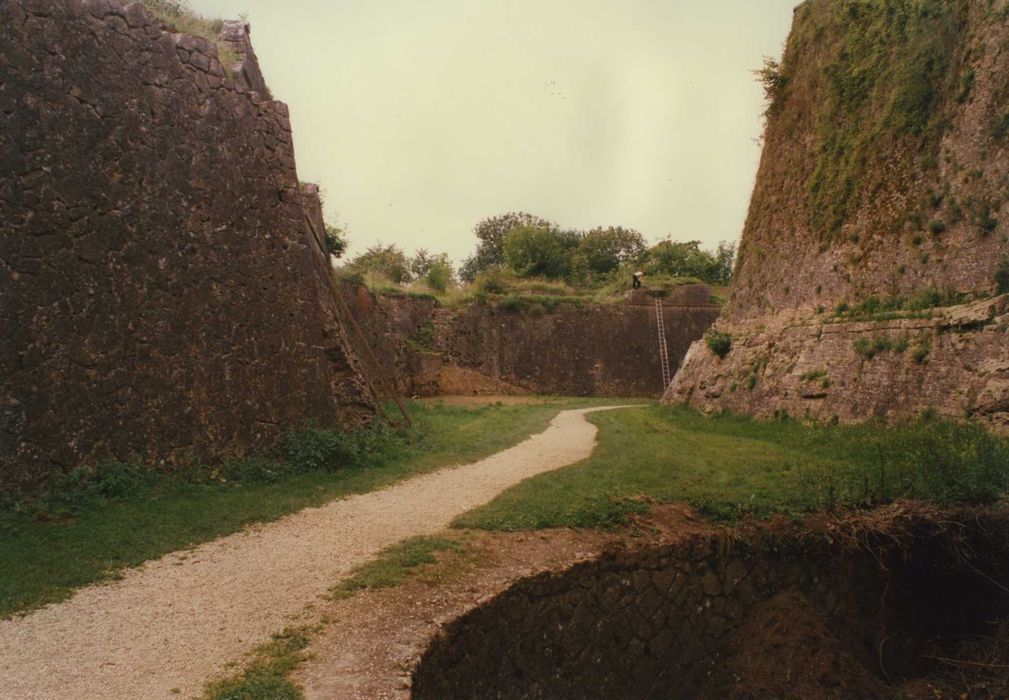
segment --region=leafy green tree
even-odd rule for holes
[[[715,255],[716,263],[716,277],[713,282],[723,285],[727,285],[731,283],[734,271],[736,258],[736,244],[724,241],[718,244]]]
[[[432,254],[425,248],[421,248],[415,251],[415,255],[409,259],[408,264],[411,274],[414,279],[419,279],[424,277],[438,258],[448,256],[439,256]]]
[[[443,292],[453,280],[455,272],[448,255],[444,253],[438,254],[432,254],[423,248],[416,251],[415,256],[410,259],[409,266],[414,279],[421,279],[432,289]]]
[[[591,273],[604,274],[614,271],[622,264],[632,262],[641,258],[647,249],[644,237],[636,230],[619,227],[596,228],[589,231],[579,240],[577,255],[584,256],[584,265]],[[572,268],[579,267],[573,264]]]
[[[325,239],[326,251],[332,259],[338,259],[342,257],[346,251],[347,245],[347,233],[345,228],[335,224],[325,223]]]
[[[571,284],[582,286],[595,284],[632,266],[656,275],[697,278],[711,284],[728,284],[731,280],[736,254],[735,244],[721,242],[715,252],[702,250],[699,241],[678,242],[667,238],[649,249],[643,236],[637,231],[619,226],[598,227],[585,232],[561,229],[551,222],[531,214],[519,212],[489,218],[480,222],[473,230],[479,241],[476,253],[465,261],[459,271],[459,278],[470,283],[487,270],[504,267],[523,277],[540,276],[565,279]]]
[[[569,269],[568,249],[563,238],[557,232],[544,227],[524,226],[510,230],[504,241],[504,262],[517,274],[524,277],[541,276],[551,278],[557,278],[565,276]]]
[[[464,261],[460,269],[460,277],[467,281],[473,281],[480,272],[505,264],[504,245],[505,239],[510,231],[517,228],[530,226],[552,230],[558,229],[555,224],[538,216],[524,212],[513,212],[481,220],[474,228],[474,233],[479,241],[476,253]]]
[[[352,272],[380,274],[392,282],[398,284],[409,283],[412,279],[410,267],[410,261],[402,250],[394,244],[386,246],[379,244],[371,247],[350,261],[347,266]]]
[[[680,242],[667,239],[661,241],[648,250],[646,270],[649,274],[660,275],[705,278],[709,275],[714,264],[712,258],[701,250],[699,241]]]
[[[459,278],[466,282],[474,282],[481,273],[494,267],[495,266],[486,259],[481,257],[479,251],[475,254],[465,259],[459,269]]]
[[[728,284],[731,280],[735,257],[735,245],[724,242],[720,243],[715,253],[702,250],[698,241],[679,242],[665,239],[654,246],[647,251],[645,270],[650,274],[684,277],[693,277],[711,284]]]
[[[444,292],[453,281],[454,277],[454,271],[451,265],[447,260],[436,260],[429,268],[424,276],[424,280],[428,287],[439,292]]]

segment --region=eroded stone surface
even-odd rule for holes
[[[794,417],[827,420],[857,421],[871,417],[908,418],[928,409],[953,419],[976,418],[1002,430],[1009,427],[1009,298],[1002,297],[935,311],[935,318],[909,318],[872,322],[833,322],[800,317],[774,328],[751,324],[728,326],[733,336],[733,348],[724,359],[713,354],[703,341],[695,343],[667,393],[666,400],[687,403],[705,410],[728,409],[767,418],[786,413]],[[880,351],[864,349],[883,340]]]
[[[726,315],[733,323],[794,310],[812,311],[821,304],[830,309],[844,300],[854,305],[870,296],[913,296],[929,289],[987,293],[995,288],[994,271],[1005,251],[1009,222],[1009,196],[1005,187],[1009,169],[1009,141],[997,125],[1005,113],[1005,99],[1009,91],[1009,53],[997,50],[1009,37],[1009,21],[1001,8],[980,0],[959,0],[939,4],[954,34],[940,59],[941,74],[929,77],[929,103],[920,108],[947,122],[935,138],[911,129],[902,131],[884,119],[892,93],[882,89],[869,114],[893,135],[890,144],[871,155],[871,166],[861,179],[848,183],[853,194],[842,225],[833,232],[815,223],[824,217],[810,191],[823,155],[820,142],[823,119],[843,120],[836,99],[835,67],[850,68],[844,56],[869,23],[897,22],[905,7],[883,20],[884,6],[871,6],[862,14],[835,0],[809,0],[798,6],[782,63],[787,82],[779,103],[769,115],[765,146],[740,247],[737,277]],[[910,49],[932,42],[941,47],[936,13],[913,13],[902,35],[920,43],[898,48],[863,73],[867,93],[875,83],[887,83],[895,93],[911,78],[892,73]],[[856,132],[851,138],[866,137],[876,123],[844,124]],[[826,163],[840,170],[844,161]],[[912,70],[927,71],[926,65],[916,64]]]
[[[903,5],[885,6],[810,0],[798,6],[782,64],[780,96],[769,110],[764,151],[741,243],[733,293],[716,328],[733,336],[733,349],[723,361],[698,342],[665,397],[711,410],[740,410],[766,417],[779,413],[855,421],[877,416],[910,417],[930,408],[950,417],[980,417],[997,426],[1009,424],[1005,301],[998,299],[937,310],[931,319],[912,318],[871,323],[836,323],[827,318],[843,303],[853,308],[869,300],[915,299],[930,291],[971,298],[995,296],[999,266],[1009,265],[1009,189],[1009,144],[1004,108],[1009,90],[1009,53],[998,50],[1009,37],[1009,21],[1002,8],[977,0],[936,3],[934,12],[916,12]],[[926,86],[914,114],[925,118],[919,128],[900,128],[887,114],[914,85]],[[908,341],[922,351],[882,352],[870,360],[854,346],[878,338]],[[866,38],[883,27],[910,44],[898,46]],[[830,197],[817,199],[817,188],[848,171],[858,175],[826,189]],[[883,145],[856,155],[857,144],[884,133]],[[935,60],[903,63],[916,50],[941,52]],[[822,225],[832,205],[842,214],[835,230]],[[875,52],[880,58],[872,63],[850,56],[851,51]],[[856,90],[851,75],[855,66],[865,66]],[[868,105],[861,121],[848,114],[860,105]],[[837,137],[833,144],[822,141],[831,132]]]

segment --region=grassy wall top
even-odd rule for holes
[[[184,0],[139,0],[154,16],[179,33],[201,37],[217,45],[220,63],[228,70],[238,61],[238,57],[229,45],[219,37],[223,26],[223,20],[219,18],[208,18],[197,12]]]

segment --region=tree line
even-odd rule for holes
[[[423,280],[432,290],[443,291],[457,279],[470,283],[483,273],[493,270],[506,270],[519,277],[562,280],[574,286],[593,286],[611,281],[615,276],[639,270],[656,277],[690,277],[715,285],[727,285],[731,279],[735,258],[735,244],[721,242],[713,252],[702,249],[699,241],[674,241],[668,238],[649,246],[640,232],[624,227],[600,227],[585,231],[563,229],[546,219],[524,212],[514,212],[481,220],[474,228],[477,244],[476,252],[455,271],[446,253],[434,254],[422,248],[410,257],[396,245],[375,245],[349,261],[343,268],[348,273],[378,273],[397,285]],[[344,233],[336,228],[331,251],[342,253],[345,247]]]

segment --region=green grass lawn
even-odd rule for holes
[[[880,425],[807,427],[795,421],[759,422],[736,416],[706,417],[687,409],[651,406],[590,415],[589,419],[600,427],[599,444],[594,454],[582,463],[535,477],[508,490],[497,499],[456,519],[454,526],[496,530],[519,530],[561,526],[582,527],[608,527],[625,522],[628,514],[648,509],[641,496],[660,502],[687,501],[715,520],[731,520],[747,514],[761,517],[776,513],[797,515],[817,510],[878,505],[902,497],[943,502],[990,502],[998,499],[1009,485],[1009,447],[1004,439],[995,437],[975,425],[958,425],[929,419],[891,428]]]
[[[66,495],[0,508],[0,617],[66,598],[73,589],[117,574],[124,568],[237,531],[248,524],[275,519],[309,506],[315,506],[344,495],[367,492],[405,478],[453,464],[473,461],[515,444],[531,434],[542,431],[560,408],[583,404],[576,400],[553,400],[545,404],[467,408],[412,401],[408,406],[415,422],[414,428],[385,436],[379,445],[352,465],[336,469],[310,465],[301,471],[286,471],[270,459],[250,460],[218,469],[207,468],[208,479],[187,480],[146,473],[142,484],[106,489],[101,492],[70,490]],[[298,459],[314,456],[312,443],[297,453]],[[222,482],[223,474],[239,475]]]

